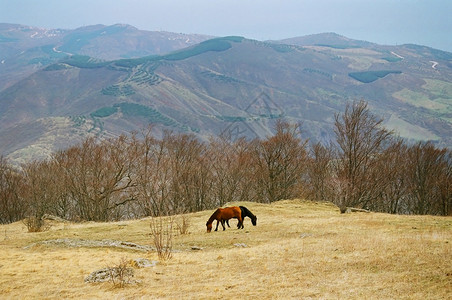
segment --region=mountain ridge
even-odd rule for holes
[[[16,127],[16,137],[27,131],[26,127],[40,119],[51,128],[59,128],[53,140],[58,140],[58,148],[48,141],[47,152],[78,141],[84,136],[94,134],[104,137],[125,133],[145,127],[149,123],[154,123],[157,131],[170,130],[194,134],[202,138],[221,134],[246,136],[250,138],[270,135],[275,121],[279,118],[300,123],[307,137],[314,141],[328,142],[334,135],[332,128],[335,113],[340,113],[347,101],[365,99],[376,114],[385,119],[390,129],[396,128],[402,136],[414,140],[434,140],[438,145],[451,147],[452,93],[452,54],[423,46],[404,45],[396,46],[381,46],[373,43],[349,39],[336,34],[329,33],[283,42],[268,41],[264,42],[238,37],[220,37],[209,39],[171,52],[137,57],[107,60],[76,54],[59,57],[0,91],[0,140],[5,140],[0,147],[0,153],[19,160],[25,149],[33,148],[33,142],[20,141],[21,148],[14,147],[7,132]],[[50,127],[51,120],[60,120]],[[77,135],[71,134],[71,130],[77,131]]]

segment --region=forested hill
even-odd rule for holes
[[[430,140],[440,146],[452,147],[452,53],[415,45],[385,46],[350,39],[330,33],[276,42],[262,42],[241,37],[228,37],[209,39],[200,35],[196,44],[189,45],[194,39],[189,35],[182,44],[181,35],[177,36],[178,46],[159,47],[169,52],[146,52],[147,47],[126,49],[112,55],[114,59],[100,55],[102,42],[107,36],[112,46],[134,30],[128,26],[87,27],[69,35],[37,31],[33,28],[21,29],[21,38],[12,36],[3,24],[0,28],[0,46],[5,56],[0,67],[0,77],[9,79],[2,84],[0,94],[0,153],[18,161],[46,156],[56,149],[64,148],[91,135],[107,137],[142,129],[150,123],[154,124],[158,132],[165,130],[194,134],[204,139],[212,135],[227,135],[233,139],[242,136],[251,138],[271,136],[276,119],[300,123],[305,137],[313,141],[329,142],[334,136],[333,129],[334,115],[343,111],[346,102],[362,99],[368,102],[371,111],[385,120],[384,125],[409,141]],[[36,36],[43,36],[39,43],[18,55],[18,50]],[[169,35],[155,41],[155,45],[169,44],[173,38]]]

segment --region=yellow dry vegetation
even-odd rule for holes
[[[291,200],[270,204],[248,203],[234,203],[230,205],[244,205],[259,217],[255,228],[247,218],[243,230],[235,229],[236,221],[231,221],[231,228],[207,234],[205,224],[213,210],[185,215],[190,223],[189,234],[179,234],[173,237],[173,259],[161,261],[154,267],[135,269],[135,282],[119,288],[110,283],[85,283],[84,278],[95,270],[116,265],[123,259],[145,258],[158,261],[157,253],[106,247],[71,247],[60,245],[45,245],[37,242],[61,238],[91,240],[111,239],[151,246],[149,218],[111,223],[77,223],[55,222],[49,231],[29,234],[22,222],[0,226],[0,294],[2,299],[235,299],[257,298],[262,299],[450,299],[452,292],[452,217],[405,216],[376,213],[360,213],[341,214],[333,204]]]

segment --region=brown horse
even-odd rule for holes
[[[243,224],[246,217],[248,217],[250,218],[253,225],[254,226],[258,225],[257,224],[257,216],[256,216],[247,208],[243,206],[239,206],[241,210],[242,224],[238,223],[238,229],[242,229],[244,228]],[[229,222],[229,220],[223,220],[222,223],[223,227],[225,222],[229,228],[230,227]],[[240,226],[241,224],[241,228]]]
[[[217,221],[215,232],[216,230],[217,232],[219,223],[221,223],[223,227],[223,230],[225,230],[224,221],[228,220],[232,218],[237,218],[239,222],[240,226],[243,223],[241,215],[241,209],[235,206],[233,207],[219,208],[213,213],[209,219],[206,224],[207,228],[207,232],[211,232],[212,228],[212,224],[214,220],[218,220]]]

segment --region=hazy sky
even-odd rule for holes
[[[0,0],[0,23],[14,23],[49,28],[75,29],[82,26],[98,24],[110,25],[118,23],[129,24],[143,30],[162,30],[181,33],[198,33],[218,36],[239,35],[259,40],[280,39],[324,32],[334,32],[351,38],[391,45],[409,43],[424,45],[452,52],[452,0],[176,0],[123,0]]]

